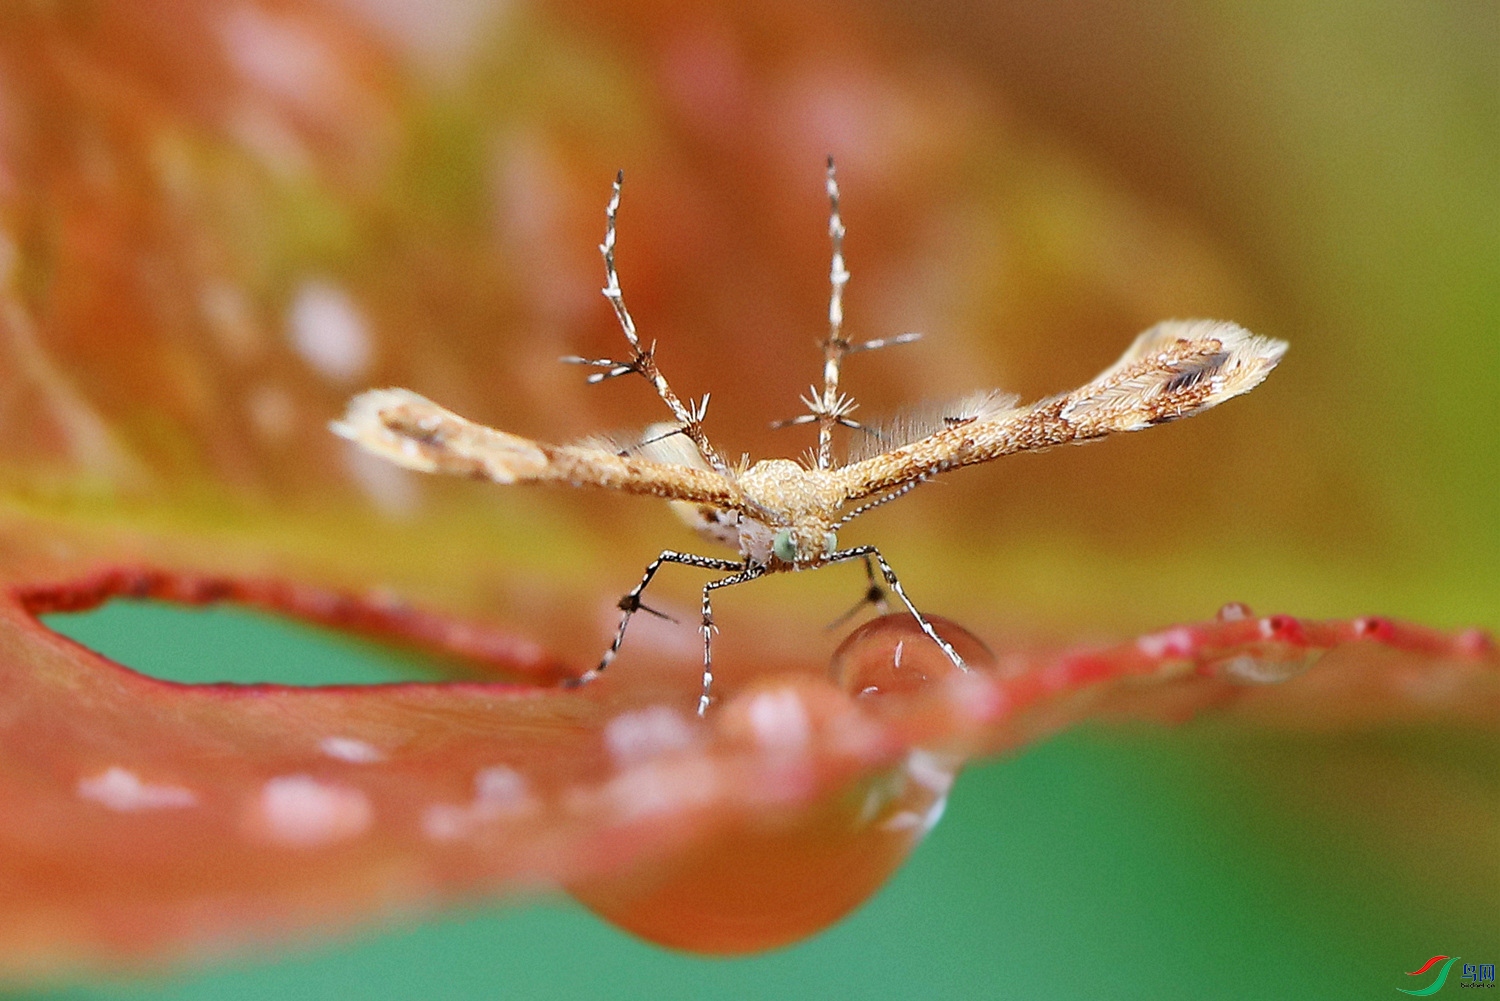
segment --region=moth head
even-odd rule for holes
[[[797,562],[798,547],[794,531],[790,528],[784,527],[777,530],[773,538],[772,547],[772,552],[780,560],[788,563]]]
[[[787,563],[810,562],[832,555],[837,550],[837,538],[835,532],[809,529],[800,530],[789,527],[781,527],[775,532],[772,542],[772,553],[780,560]],[[806,540],[816,539],[816,543],[810,545]]]

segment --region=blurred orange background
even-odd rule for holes
[[[370,576],[478,611],[519,574],[549,579],[560,592],[614,593],[656,549],[688,538],[656,504],[428,481],[370,465],[323,431],[352,390],[402,383],[482,421],[550,440],[642,425],[663,416],[646,386],[588,386],[556,356],[618,351],[595,248],[613,169],[627,169],[619,251],[627,299],[681,393],[714,393],[709,429],[727,454],[799,455],[806,430],[769,431],[816,373],[828,272],[821,158],[837,155],[847,203],[851,336],[924,331],[922,343],[852,360],[845,381],[868,417],[994,385],[1035,397],[1078,384],[1113,359],[1136,331],[1165,316],[1223,316],[1293,344],[1286,363],[1253,397],[1183,426],[961,474],[861,523],[861,536],[883,544],[926,604],[980,623],[1126,628],[1206,612],[1229,598],[1316,615],[1382,611],[1447,624],[1494,623],[1500,494],[1495,488],[1497,272],[1493,20],[1475,12],[1329,6],[1281,14],[1157,5],[724,5],[246,4],[230,7],[161,0],[137,6],[24,4],[5,13],[0,175],[8,333],[0,453],[17,502],[108,518],[209,524],[335,574]]]

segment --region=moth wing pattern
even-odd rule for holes
[[[1083,387],[1021,407],[1001,408],[1008,398],[995,396],[996,407],[967,420],[955,421],[923,438],[839,469],[848,502],[893,490],[955,468],[990,461],[1005,455],[1096,439],[1114,433],[1140,430],[1204,411],[1260,385],[1288,348],[1285,342],[1253,334],[1234,323],[1210,320],[1175,320],[1159,323],[1138,336],[1117,362]]]
[[[1196,414],[1260,385],[1285,352],[1286,343],[1256,335],[1233,323],[1209,320],[1169,320],[1157,324],[1138,336],[1119,360],[1089,383],[1070,393],[1060,416],[1081,428],[1102,428],[1101,433],[1137,430]]]
[[[364,392],[351,400],[343,418],[330,426],[333,431],[368,451],[408,469],[486,479],[500,484],[547,483],[601,487],[626,493],[650,495],[738,510],[744,499],[732,480],[714,470],[652,460],[639,454],[622,454],[592,445],[551,446],[497,430],[466,419],[407,389],[383,389]]]
[[[487,479],[504,485],[537,480],[549,464],[545,452],[533,441],[472,422],[409,390],[396,388],[366,391],[349,400],[344,417],[329,426],[334,433],[401,467],[427,473],[442,473]]]

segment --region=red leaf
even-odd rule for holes
[[[1443,634],[1385,620],[1319,623],[1272,615],[1182,626],[1107,648],[989,657],[965,631],[942,624],[979,670],[959,675],[906,616],[880,618],[855,632],[835,657],[835,683],[811,666],[744,682],[700,721],[693,714],[690,678],[637,665],[579,691],[552,686],[568,669],[525,640],[427,614],[296,585],[117,568],[47,585],[12,584],[0,608],[0,840],[0,949],[10,971],[33,973],[60,963],[159,959],[427,907],[472,894],[567,886],[609,919],[656,940],[703,951],[755,950],[803,937],[833,921],[873,893],[936,819],[955,771],[970,757],[1016,747],[1082,721],[1123,716],[1176,722],[1212,706],[1291,726],[1348,727],[1434,716],[1493,724],[1500,716],[1500,662],[1483,634]],[[81,608],[119,594],[195,602],[234,600],[484,659],[534,683],[402,684],[370,687],[188,686],[144,677],[52,633],[34,619],[38,612]]]

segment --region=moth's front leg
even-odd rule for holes
[[[712,615],[710,594],[713,590],[753,580],[769,572],[765,565],[747,567],[729,577],[707,583],[702,590],[702,612],[701,627],[704,643],[702,690],[697,710],[699,717],[703,716],[712,700],[711,691],[713,681],[712,662],[712,635],[715,630]]]
[[[635,612],[644,610],[649,614],[662,614],[641,604],[641,596],[663,564],[670,562],[716,571],[731,572],[743,569],[741,563],[666,550],[649,564],[637,585],[619,600],[618,605],[622,612],[620,623],[612,643],[602,656],[598,665],[568,683],[568,687],[578,687],[590,682],[610,666],[621,648],[629,622]]]

